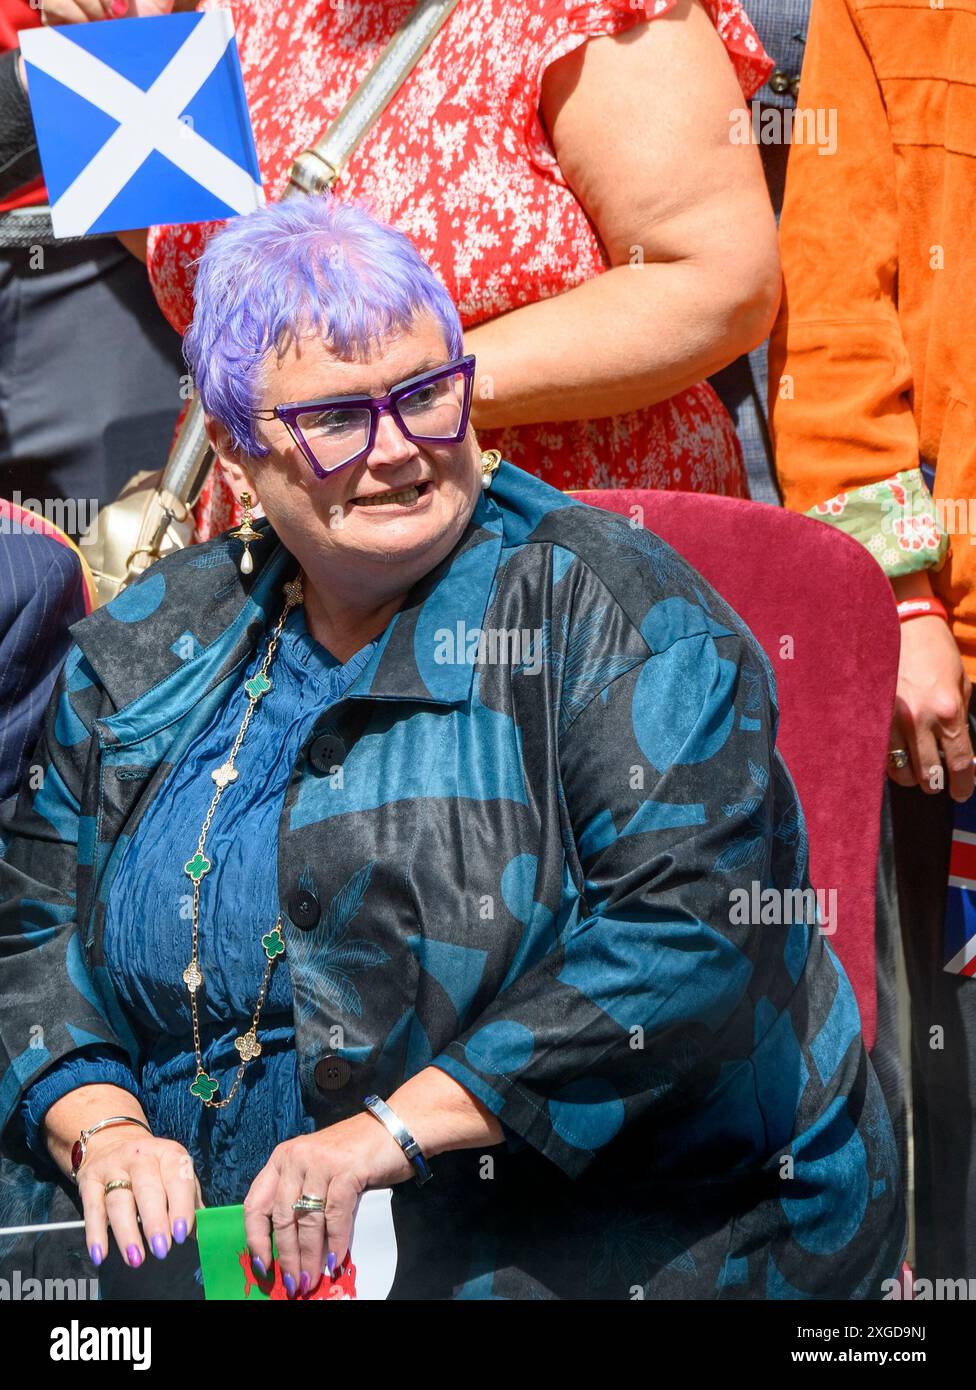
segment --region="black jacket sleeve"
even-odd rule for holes
[[[0,198],[4,198],[42,173],[28,97],[17,68],[18,48],[0,55]]]

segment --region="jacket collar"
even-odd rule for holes
[[[451,705],[463,703],[469,698],[474,672],[473,661],[464,660],[466,645],[461,636],[481,627],[495,581],[503,543],[503,521],[497,504],[482,491],[469,524],[452,552],[410,590],[406,599],[379,640],[366,667],[347,692],[347,697],[392,700],[401,699]],[[439,662],[438,654],[449,658]]]
[[[298,565],[265,518],[255,522],[265,541],[254,547],[255,569],[247,579],[238,570],[240,543],[226,538],[181,552],[150,571],[111,602],[72,628],[72,634],[117,709],[115,714],[98,722],[104,745],[127,745],[145,739],[187,713],[208,692],[248,659],[281,612],[283,584],[295,574]],[[490,495],[482,492],[466,529],[450,554],[413,586],[345,698],[398,699],[453,705],[468,700],[475,668],[465,657],[464,635],[481,626],[495,581],[505,531],[502,510]],[[453,637],[453,659],[439,661],[445,647],[444,633]]]

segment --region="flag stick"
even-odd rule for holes
[[[85,1225],[84,1220],[78,1220],[54,1223],[43,1223],[36,1225],[28,1225],[16,1227],[0,1228],[0,1238],[11,1236],[42,1234],[48,1232],[78,1229],[83,1229]]]

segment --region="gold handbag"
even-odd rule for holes
[[[203,484],[184,502],[162,485],[164,470],[143,470],[130,478],[115,501],[99,511],[96,521],[82,541],[95,584],[97,605],[107,603],[156,559],[172,551],[191,544],[195,533],[191,510]]]
[[[181,423],[164,469],[139,473],[130,479],[116,501],[101,509],[82,544],[94,577],[99,605],[108,602],[163,555],[192,543],[195,532],[191,511],[215,462],[205,434],[202,406],[195,395]],[[318,194],[332,190],[352,152],[385,109],[455,7],[459,0],[420,0],[380,53],[376,62],[323,136],[295,158],[284,197],[302,193]]]

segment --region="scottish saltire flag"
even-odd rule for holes
[[[963,803],[953,803],[954,820],[949,872],[945,929],[945,970],[951,973],[972,976],[976,975],[976,796]]]
[[[127,230],[159,223],[188,223],[226,218],[255,209],[264,199],[230,11],[218,11],[105,21],[23,31],[20,37],[41,160],[56,237]]]

